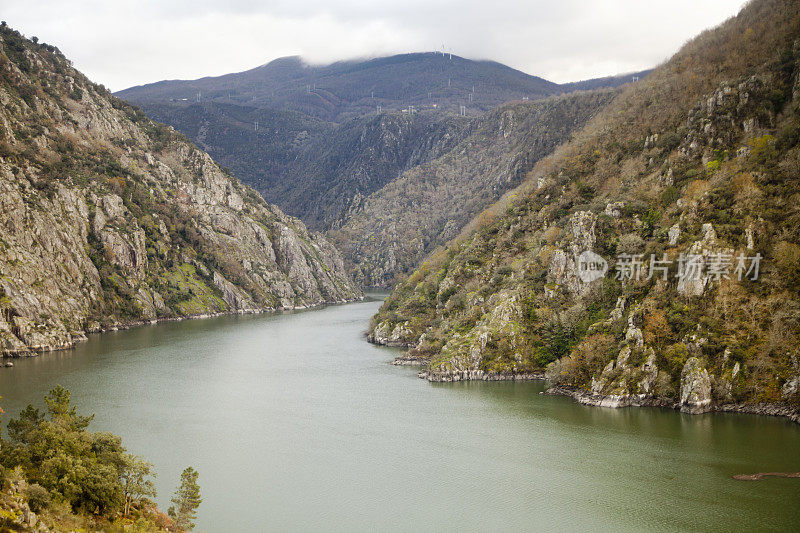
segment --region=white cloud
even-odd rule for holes
[[[646,2],[639,0],[561,0],[557,2],[538,0],[407,0],[402,3],[390,0],[289,1],[277,0],[268,3],[242,0],[227,2],[203,0],[144,1],[50,0],[0,0],[0,14],[11,26],[59,47],[85,74],[114,90],[163,79],[192,78],[244,70],[284,55],[301,55],[314,62],[438,49],[444,44],[456,54],[474,58],[492,59],[558,83],[648,68],[667,58],[692,36],[738,12],[744,0],[674,0],[670,2]]]

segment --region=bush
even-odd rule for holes
[[[50,506],[51,502],[51,496],[48,490],[37,483],[33,483],[28,485],[25,489],[24,493],[30,508],[34,513],[39,513]]]
[[[677,188],[673,186],[669,186],[664,189],[661,195],[661,202],[664,207],[669,206],[677,201],[680,196]]]

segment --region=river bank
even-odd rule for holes
[[[688,408],[675,399],[654,397],[642,394],[620,396],[595,394],[589,391],[565,387],[549,386],[544,394],[566,396],[583,405],[608,408],[639,407],[654,407],[675,410],[690,414],[701,414],[709,412],[720,412],[750,414],[786,418],[796,423],[800,423],[800,410],[786,404],[757,403],[753,404],[728,402],[724,403],[710,403],[702,409]],[[523,373],[501,372],[486,372],[482,370],[472,370],[439,372],[423,370],[418,373],[418,378],[437,383],[448,383],[466,381],[546,381],[545,372],[527,372]],[[391,364],[401,366],[425,366],[430,362],[426,358],[410,356],[407,352],[395,358]]]
[[[720,412],[750,414],[768,416],[783,417],[800,424],[800,411],[786,404],[775,404],[765,403],[751,404],[731,403],[710,404],[702,411],[685,409],[678,400],[667,398],[660,398],[644,395],[611,396],[594,394],[584,390],[561,387],[549,387],[545,393],[549,395],[557,395],[569,397],[581,404],[598,407],[612,408],[633,407],[655,407],[675,410],[690,414],[703,414],[709,412]]]
[[[34,357],[40,354],[73,349],[79,344],[88,340],[88,335],[99,334],[118,331],[123,331],[148,325],[173,322],[181,322],[187,320],[199,320],[231,316],[258,315],[268,313],[279,313],[322,308],[331,305],[341,305],[365,300],[365,295],[358,298],[321,302],[313,304],[289,307],[242,309],[209,313],[163,317],[147,320],[142,320],[119,322],[104,326],[97,323],[88,327],[84,330],[70,333],[71,341],[56,345],[39,345],[29,346],[22,350],[0,350],[0,359],[30,357]]]

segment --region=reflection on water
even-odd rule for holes
[[[779,419],[731,414],[688,415],[657,409],[601,409],[579,405],[566,398],[541,395],[544,384],[514,382],[431,384],[416,378],[416,370],[388,365],[395,352],[367,344],[362,333],[380,302],[370,301],[302,313],[234,317],[163,324],[96,336],[74,350],[15,361],[15,368],[0,369],[0,392],[7,419],[60,383],[69,388],[83,412],[97,412],[93,428],[120,433],[129,449],[155,462],[160,503],[165,506],[183,467],[192,464],[200,471],[204,502],[200,509],[199,528],[204,531],[305,530],[447,530],[578,529],[620,531],[695,529],[722,531],[748,529],[791,530],[800,520],[800,480],[771,478],[751,483],[731,480],[734,473],[800,470],[800,426]]]

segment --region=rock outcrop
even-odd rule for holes
[[[682,411],[694,414],[705,412],[710,410],[712,401],[711,392],[711,380],[707,371],[702,365],[699,359],[695,357],[691,357],[687,361],[681,373],[680,404]]]

